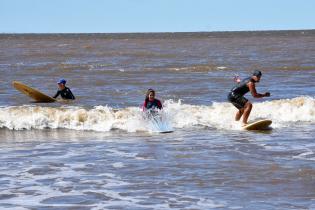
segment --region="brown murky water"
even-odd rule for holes
[[[274,209],[315,209],[314,125],[315,121],[315,31],[283,31],[277,32],[198,33],[153,34],[110,34],[0,35],[0,169],[0,204],[1,208],[50,209]],[[236,109],[226,101],[226,96],[233,84],[234,73],[246,78],[256,68],[262,70],[263,76],[257,88],[260,92],[271,91],[272,97],[258,100],[247,97],[255,104],[250,119],[268,118],[273,120],[272,130],[264,132],[245,132],[233,120]],[[17,91],[10,85],[13,80],[21,81],[50,95],[54,95],[57,89],[56,83],[61,77],[66,79],[77,100],[70,104],[59,103],[49,104],[32,103],[30,99]],[[145,90],[154,87],[165,108],[161,114],[165,120],[158,125],[144,119],[139,108],[143,101]],[[161,134],[157,131],[161,129],[174,129],[173,133]]]

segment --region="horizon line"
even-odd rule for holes
[[[252,30],[225,30],[219,31],[221,30],[215,31],[179,31],[171,32],[167,31],[155,32],[0,32],[1,35],[10,34],[58,34],[163,34],[170,33],[168,34],[177,33],[226,33],[245,32],[276,32],[293,31],[291,32],[297,31],[295,32],[304,31],[315,31],[315,27],[314,29],[272,29]]]

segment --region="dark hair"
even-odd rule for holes
[[[147,90],[145,98],[146,102],[149,98],[149,94],[152,92],[154,95],[155,97],[155,91],[154,90],[150,88],[150,89]]]
[[[254,76],[261,77],[262,75],[261,71],[257,70],[254,70],[253,75]]]

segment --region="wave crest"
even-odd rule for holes
[[[148,131],[154,130],[143,116],[142,111],[137,107],[131,107],[120,109],[116,109],[106,106],[99,106],[89,109],[74,106],[54,108],[56,107],[28,106],[10,106],[0,108],[0,127],[14,130],[31,129],[43,129],[48,128],[53,129],[62,128],[80,130],[107,131],[119,129],[127,132]],[[179,101],[175,102],[171,100],[164,101],[164,110],[160,113],[171,127],[178,128],[184,128],[196,126],[205,126],[220,129],[239,129],[239,124],[234,122],[234,117],[236,110],[230,103],[224,102],[214,102],[208,106],[203,106],[184,104]],[[315,99],[307,96],[302,96],[298,98],[274,100],[255,103],[250,118],[252,120],[263,118],[267,118],[273,121],[272,127],[281,127],[298,122],[304,122],[315,123]]]

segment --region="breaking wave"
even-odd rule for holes
[[[13,130],[36,129],[56,129],[61,128],[79,130],[108,131],[115,130],[121,130],[127,132],[149,131],[149,132],[188,128],[199,126],[204,126],[219,129],[239,129],[241,125],[233,120],[236,110],[230,103],[220,102],[214,102],[208,106],[203,106],[184,104],[179,101],[168,100],[164,102],[164,110],[159,113],[161,120],[157,123],[151,119],[146,118],[141,110],[137,107],[129,107],[120,109],[116,109],[106,106],[98,106],[89,109],[81,107],[70,106],[66,107],[19,106],[0,107],[0,128],[5,128]],[[275,100],[255,103],[250,118],[252,120],[263,118],[271,119],[273,122],[272,127],[276,128],[289,126],[297,122],[303,122],[312,124],[315,123],[315,101],[314,97],[302,96],[296,98]]]

